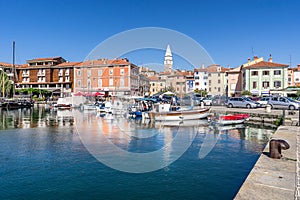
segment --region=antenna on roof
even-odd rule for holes
[[[289,66],[292,67],[292,57],[290,53],[289,58],[290,58],[289,62]]]
[[[251,47],[252,57],[254,56],[254,49],[255,48]]]

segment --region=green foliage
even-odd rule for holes
[[[20,89],[16,90],[17,93],[27,95],[31,94],[31,95],[35,96],[39,96],[41,94],[43,96],[47,96],[51,95],[51,92],[43,89],[33,88],[28,88],[24,89]]]
[[[241,94],[244,96],[251,96],[252,94],[250,91],[246,90],[244,90],[244,92],[243,90]]]
[[[280,118],[276,119],[275,124],[277,127],[283,124],[283,117],[281,116]]]
[[[204,97],[209,93],[205,90],[203,90],[196,89],[195,88],[194,93],[200,94],[203,98]]]
[[[4,96],[10,96],[8,95],[12,92],[13,86],[12,82],[10,81],[6,73],[3,73],[2,69],[0,72],[0,81],[1,95],[2,97],[3,91],[4,89]]]

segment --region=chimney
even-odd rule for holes
[[[270,53],[270,56],[268,60],[268,62],[273,62],[272,59],[272,55]]]
[[[297,65],[298,71],[300,71],[300,64]]]
[[[204,69],[204,64],[202,64],[202,69]]]
[[[253,57],[254,61],[258,59],[258,56],[255,56]]]
[[[249,57],[248,59],[248,63],[250,63],[251,59]]]

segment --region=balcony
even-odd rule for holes
[[[22,76],[23,77],[29,77],[29,71],[28,73],[24,73],[23,71]]]
[[[39,71],[37,75],[38,76],[45,76],[45,72],[41,72]]]

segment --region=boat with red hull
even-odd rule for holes
[[[239,124],[243,123],[247,120],[249,119],[250,115],[248,114],[231,114],[229,115],[223,115],[216,117],[211,117],[211,121],[221,125],[226,125]]]

